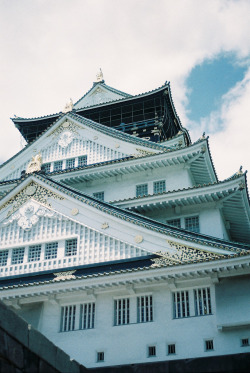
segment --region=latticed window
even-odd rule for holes
[[[71,240],[67,240],[66,243],[65,252],[65,256],[72,256],[77,254],[77,239],[69,239]]]
[[[78,157],[78,167],[82,166],[87,165],[87,156],[80,156],[82,157]]]
[[[137,185],[136,188],[136,197],[140,197],[146,195],[144,196],[148,195],[148,184],[140,184],[142,185]]]
[[[67,159],[66,162],[66,168],[74,168],[75,166],[75,158],[71,158],[73,159]]]
[[[85,303],[87,304],[82,304],[80,307],[80,329],[90,329],[94,328],[95,320],[95,303]]]
[[[119,299],[114,301],[114,325],[122,325],[129,324],[130,320],[130,300],[127,298],[123,298],[125,299]]]
[[[8,255],[8,250],[2,250],[4,251],[0,251],[0,268],[1,266],[5,266],[7,265]]]
[[[49,259],[53,259],[57,257],[58,243],[59,242],[53,242],[51,243],[47,243],[45,247],[45,260]]]
[[[61,171],[62,170],[63,162],[61,161],[56,161],[58,162],[54,162],[54,171]]]
[[[190,316],[189,297],[189,292],[187,291],[179,291],[173,293],[173,317],[176,318],[181,318],[188,317]]]
[[[141,297],[137,297],[137,321],[138,323],[147,322],[153,321],[153,301],[152,296],[139,296]]]
[[[76,306],[74,305],[69,305],[71,306],[66,306],[62,307],[61,326],[61,331],[70,331],[75,330],[75,326],[76,310]]]
[[[46,173],[49,173],[51,170],[51,163],[46,163],[42,165],[43,169]]]
[[[168,224],[175,227],[181,228],[181,220],[179,219],[174,219],[170,220],[167,220],[167,224]]]
[[[194,217],[189,217],[185,218],[185,229],[186,229],[190,231],[199,233],[200,232],[199,221],[199,217],[197,216],[192,216]]]
[[[40,259],[41,253],[41,245],[37,245],[33,246],[30,246],[29,249],[28,258],[28,262],[37,261],[41,260]]]
[[[25,248],[16,248],[12,250],[12,264],[18,264],[23,263],[24,255]]]
[[[154,182],[153,186],[154,190],[154,194],[162,193],[166,191],[166,185],[165,180],[160,181]]]
[[[212,313],[211,302],[210,288],[199,288],[201,289],[196,289],[194,290],[195,308],[195,315],[197,316],[210,314]]]
[[[93,193],[93,196],[98,199],[102,201],[104,201],[104,191],[100,192]]]

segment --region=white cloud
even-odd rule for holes
[[[190,125],[186,113],[188,88],[185,83],[188,75],[193,67],[208,58],[213,58],[221,52],[234,52],[240,60],[247,57],[250,52],[250,24],[249,20],[250,4],[249,0],[211,0],[207,1],[193,0],[118,0],[36,0],[1,0],[0,5],[0,28],[1,66],[0,119],[1,126],[0,149],[0,159],[5,160],[18,150],[19,142],[19,134],[9,119],[14,113],[24,117],[44,115],[60,111],[71,96],[76,102],[91,86],[98,68],[102,67],[106,83],[129,93],[140,93],[157,87],[170,80],[176,109],[184,126]],[[242,163],[245,168],[243,146],[237,145],[233,128],[239,125],[239,116],[241,125],[247,131],[246,117],[249,112],[245,101],[249,92],[247,81],[235,88],[236,92],[233,99],[227,96],[220,111],[200,126],[212,126],[213,121],[218,120],[227,124],[223,133],[211,136],[211,145],[216,169],[221,157],[226,162],[219,138],[223,136],[222,142],[231,141],[235,145],[229,150],[238,166],[233,166],[233,161],[229,162],[234,170]]]

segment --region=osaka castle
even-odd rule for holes
[[[100,71],[92,87],[75,104],[71,100],[62,112],[34,118],[13,117],[13,122],[27,143],[26,147],[0,166],[0,299],[72,358],[88,368],[110,371],[107,367],[122,366],[137,367],[136,372],[150,371],[165,366],[180,367],[185,373],[194,361],[199,367],[199,371],[225,371],[225,364],[239,369],[245,364],[250,364],[250,211],[246,175],[241,168],[224,180],[218,180],[210,151],[208,138],[203,134],[192,142],[188,130],[183,127],[174,106],[169,81],[154,90],[136,95],[127,94],[106,84]]]

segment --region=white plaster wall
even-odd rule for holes
[[[213,315],[195,317],[195,316],[182,319],[173,319],[172,308],[172,295],[166,284],[161,286],[145,288],[138,292],[138,296],[152,292],[154,308],[154,321],[141,324],[137,323],[120,326],[113,326],[113,305],[115,296],[122,295],[122,291],[115,293],[104,293],[97,295],[95,328],[89,330],[65,332],[59,332],[60,322],[60,307],[45,302],[43,318],[40,331],[69,354],[73,358],[88,367],[137,363],[199,357],[244,352],[250,352],[250,347],[241,347],[240,338],[250,337],[250,328],[235,330],[228,332],[221,332],[217,330],[218,313],[222,316],[224,311],[232,306],[232,297],[225,297],[223,308],[221,299],[216,308],[214,290],[211,286],[212,305]],[[131,302],[130,307],[132,311],[131,316],[131,322],[136,320],[136,296],[130,296]],[[206,339],[214,339],[214,351],[205,352],[204,343]],[[167,356],[167,344],[176,343],[176,355]],[[156,357],[147,358],[147,346],[156,346]],[[97,363],[96,358],[97,352],[105,352],[105,361]],[[236,311],[237,320],[240,306],[233,306]],[[229,284],[225,283],[223,288],[230,292],[227,288]],[[249,304],[249,299],[245,304]]]

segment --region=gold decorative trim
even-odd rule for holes
[[[102,224],[101,228],[104,229],[105,229],[109,228],[109,224],[106,222]]]
[[[48,137],[53,136],[55,137],[59,135],[66,130],[68,130],[72,132],[77,135],[78,135],[78,130],[81,129],[81,126],[70,121],[67,120],[59,126],[53,131],[48,135]]]
[[[71,215],[75,216],[79,214],[79,210],[77,208],[73,208],[71,211]]]
[[[135,243],[139,244],[139,243],[143,242],[143,236],[139,235],[137,235],[137,237],[136,235],[134,239]]]
[[[50,197],[59,200],[64,200],[65,198],[43,187],[32,181],[31,183],[22,190],[16,195],[3,205],[0,209],[1,210],[11,205],[12,205],[11,209],[8,212],[6,217],[8,218],[11,214],[18,210],[26,201],[30,200],[31,196],[35,200],[40,203],[47,206],[47,207],[51,207],[50,203],[46,200]],[[32,191],[32,195],[30,194]]]
[[[53,273],[54,276],[56,276],[56,278],[54,278],[54,281],[60,281],[72,279],[75,279],[76,277],[77,276],[73,275],[76,271],[77,270],[71,270],[73,271],[68,271],[56,273]]]

